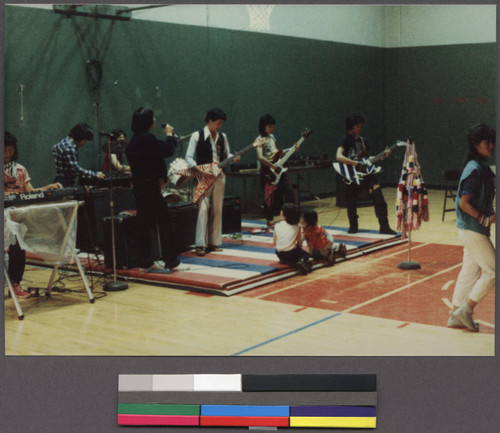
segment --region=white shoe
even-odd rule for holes
[[[186,271],[190,269],[191,269],[191,267],[185,264],[181,263],[180,264],[173,268],[171,269],[174,271]]]
[[[471,307],[466,303],[465,303],[455,311],[450,311],[450,316],[459,321],[467,328],[472,332],[478,332],[479,328],[478,324],[472,320],[472,315],[473,311]]]

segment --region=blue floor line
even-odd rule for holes
[[[248,348],[230,355],[231,356],[238,356],[245,353],[263,346],[291,335],[299,332],[309,328],[316,325],[337,317],[343,313],[339,312],[327,317],[312,323],[296,329],[281,335]]]

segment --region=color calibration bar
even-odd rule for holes
[[[376,375],[249,375],[188,374],[184,375],[119,375],[118,425],[165,426],[197,426],[292,427],[376,428]]]

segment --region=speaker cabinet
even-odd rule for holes
[[[78,213],[77,233],[76,246],[80,251],[94,253],[98,250],[102,249],[104,245],[103,219],[111,216],[111,193],[109,189],[99,188],[92,188],[85,200],[85,204],[79,208]],[[114,214],[117,215],[123,211],[136,209],[132,188],[114,188],[112,194],[114,209]]]
[[[195,244],[196,224],[197,222],[198,208],[190,202],[181,202],[169,204],[169,212],[172,220],[172,224],[174,228],[175,238],[180,252],[186,251]]]
[[[104,247],[104,253],[105,263],[108,268],[112,268],[113,264],[112,247],[112,221],[114,221],[115,251],[116,265],[117,269],[128,269],[137,267],[139,263],[139,257],[137,253],[137,248],[136,223],[137,217],[134,215],[122,215],[124,214],[113,217],[107,217],[103,218]],[[144,261],[153,261],[160,260],[161,256],[158,237],[158,230],[152,229],[149,233],[149,257]]]
[[[222,234],[230,234],[238,232],[241,232],[241,205],[240,198],[236,196],[228,196],[224,198],[222,221]]]
[[[136,220],[136,215],[123,214],[114,217],[116,264],[118,269],[127,269],[137,267],[140,258],[137,255]],[[186,251],[195,243],[195,237],[197,217],[197,208],[190,202],[181,202],[168,205],[175,241],[177,244],[179,253]],[[104,249],[105,263],[107,267],[111,268],[113,264],[112,259],[112,246],[111,217],[103,217]],[[155,261],[161,259],[161,250],[158,231],[155,227],[149,235],[150,256],[143,261]]]

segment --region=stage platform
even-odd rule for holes
[[[182,263],[191,266],[189,270],[170,274],[147,272],[143,269],[139,268],[117,270],[117,276],[123,278],[130,282],[137,282],[224,296],[229,296],[271,283],[298,275],[299,271],[278,262],[272,242],[272,233],[266,231],[265,222],[257,220],[242,220],[242,232],[223,236],[223,251],[207,253],[204,257],[197,257],[193,250],[182,253],[179,257]],[[338,259],[338,263],[344,260],[349,260],[376,251],[406,242],[400,235],[382,235],[375,231],[362,229],[356,234],[347,234],[347,228],[341,227],[325,226],[337,242],[345,243],[347,247],[347,255],[345,259]],[[93,261],[87,261],[87,269],[98,272],[102,266]],[[323,261],[318,261],[313,264],[313,270],[328,265]]]

